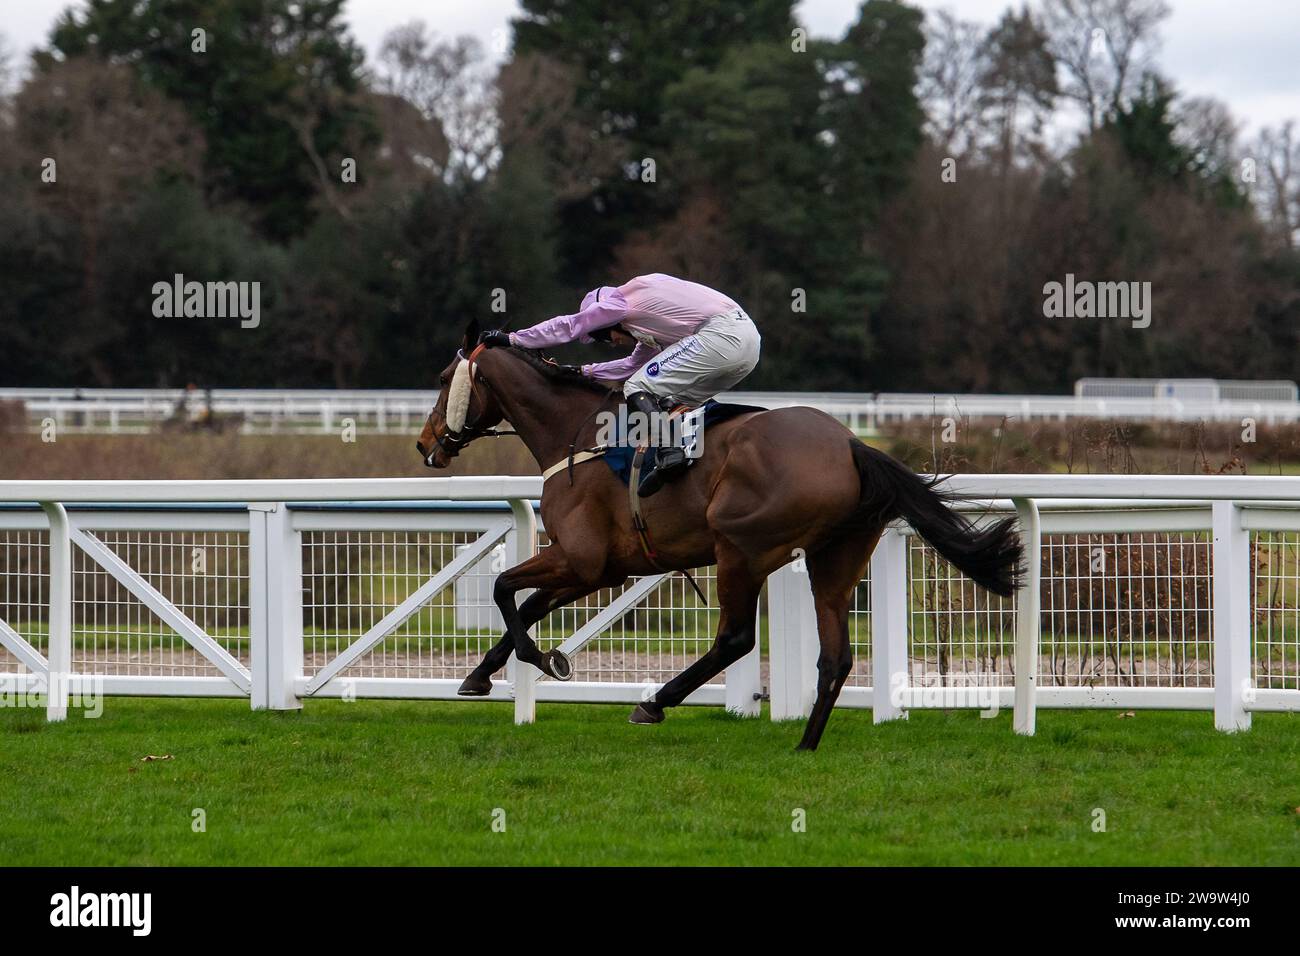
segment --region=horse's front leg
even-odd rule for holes
[[[592,593],[599,588],[582,585],[569,588],[549,588],[537,590],[520,605],[519,612],[523,627],[529,628],[542,620],[552,612]],[[500,639],[485,655],[482,660],[466,678],[458,690],[460,696],[486,696],[491,692],[493,675],[506,665],[510,654],[515,648],[514,636],[507,630]]]
[[[517,660],[533,665],[557,680],[569,680],[572,676],[572,666],[566,654],[557,650],[542,653],[527,632],[533,621],[526,621],[514,597],[519,591],[531,588],[555,591],[584,587],[584,582],[574,570],[562,549],[557,545],[552,545],[530,559],[500,574],[494,585],[494,600],[502,615],[506,628],[506,638],[512,639]]]

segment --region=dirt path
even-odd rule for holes
[[[1045,654],[1040,659],[1040,686],[1144,686],[1213,687],[1211,660],[1141,659],[1059,656],[1054,659]],[[629,683],[663,683],[694,661],[694,649],[655,654],[596,647],[584,651],[575,657],[575,680]],[[74,653],[74,668],[80,673],[113,676],[218,676],[220,671],[189,647],[178,649],[155,649],[134,653],[105,650]],[[479,661],[479,650],[452,652],[386,652],[367,655],[344,672],[348,676],[374,678],[461,678]],[[963,686],[972,683],[1009,685],[1015,676],[1008,656],[980,661],[967,658],[947,661],[941,670],[937,657],[911,657],[911,679],[916,686]],[[1258,682],[1260,686],[1296,686],[1300,666],[1292,661],[1272,666]],[[870,686],[870,659],[857,658],[847,686]],[[312,676],[333,658],[334,653],[311,652],[304,654],[304,673]],[[0,670],[13,673],[19,669],[15,657],[0,648]],[[769,665],[765,659],[761,668],[763,684],[768,685]]]

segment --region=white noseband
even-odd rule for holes
[[[464,428],[470,400],[473,372],[468,361],[462,358],[454,372],[448,395],[446,422],[448,431],[453,434],[458,434]]]

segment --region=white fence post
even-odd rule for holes
[[[1243,527],[1241,510],[1234,501],[1213,501],[1212,507],[1213,549],[1213,621],[1214,715],[1216,729],[1229,732],[1250,729],[1252,715],[1245,709],[1246,691],[1251,681],[1250,641],[1251,619],[1250,580],[1251,576],[1249,531]]]
[[[272,611],[268,602],[268,574],[267,515],[274,505],[250,502],[247,507],[249,524],[248,539],[249,568],[248,573],[249,597],[249,666],[251,678],[250,699],[252,710],[267,709],[269,705],[269,621]]]
[[[1014,503],[1018,514],[1024,553],[1024,576],[1016,598],[1015,673],[1013,728],[1017,734],[1034,735],[1036,725],[1036,698],[1040,625],[1041,526],[1038,508],[1034,499],[1015,498]]]
[[[816,663],[819,652],[815,613],[809,575],[801,560],[784,566],[768,578],[768,602],[770,707],[771,717],[775,721],[808,717],[816,695]]]
[[[67,714],[72,652],[72,610],[73,586],[71,552],[70,525],[66,511],[62,503],[43,501],[40,505],[47,517],[49,525],[49,579],[47,703],[47,721],[63,721]]]
[[[901,529],[890,527],[885,529],[872,555],[870,567],[872,649],[872,703],[874,723],[907,718],[906,710],[894,702],[893,688],[905,689],[909,681],[908,634],[908,541]]]
[[[511,684],[515,705],[515,724],[528,724],[536,721],[536,684],[541,672],[533,665],[520,662],[512,652],[509,662],[508,674]],[[537,527],[536,518],[531,501],[527,499],[510,499],[510,505],[514,519],[513,542],[513,556],[515,565],[530,559],[537,554]],[[515,597],[521,603],[525,594],[521,593]]]
[[[727,711],[745,717],[761,716],[761,642],[756,635],[755,646],[750,652],[725,670],[725,706]]]
[[[292,710],[301,709],[302,703],[295,690],[295,682],[303,677],[302,562],[301,535],[292,528],[291,516],[286,502],[270,504],[250,503],[250,668],[252,676],[251,706],[255,709]]]

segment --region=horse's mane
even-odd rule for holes
[[[613,390],[606,384],[582,375],[579,371],[557,364],[539,350],[531,350],[512,346],[504,351],[521,360],[554,384],[574,387],[601,394],[607,394]]]

